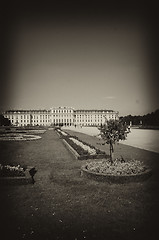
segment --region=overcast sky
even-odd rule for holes
[[[12,28],[10,46],[10,53],[8,59],[8,81],[6,94],[6,98],[10,100],[1,107],[9,109],[48,109],[55,106],[71,106],[77,109],[110,109],[119,111],[120,115],[142,115],[155,110],[159,108],[156,96],[156,91],[153,83],[150,56],[150,44],[147,37],[150,32],[145,32],[145,25],[134,16],[130,18],[127,16],[122,17],[111,13],[109,17],[105,17],[103,10],[102,14],[91,13],[85,10],[85,14],[80,13],[74,14],[57,13],[54,17],[37,17],[32,18],[27,15],[18,19]]]

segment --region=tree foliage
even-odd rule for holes
[[[104,125],[100,127],[100,130],[101,134],[100,134],[102,138],[105,142],[105,144],[109,144],[110,148],[110,161],[113,163],[112,153],[114,152],[114,144],[120,140],[125,140],[127,135],[126,133],[127,127],[127,125],[121,121],[114,120],[110,120]]]
[[[122,117],[120,117],[120,121],[121,120],[124,122],[126,122],[126,124],[130,124],[131,121],[133,125],[140,125],[142,121],[142,125],[145,126],[159,126],[159,109],[157,110],[155,112],[149,113],[145,115],[141,116],[140,115],[136,116],[129,115]]]

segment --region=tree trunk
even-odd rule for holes
[[[111,165],[113,162],[113,153],[114,151],[112,142],[110,142],[110,159]]]

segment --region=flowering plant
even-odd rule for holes
[[[89,146],[84,144],[80,141],[76,139],[71,137],[70,139],[77,145],[84,149],[86,151],[91,155],[95,155],[96,154],[96,150],[93,148],[89,147]]]
[[[122,161],[122,159],[117,158],[112,163],[109,161],[107,161],[103,160],[98,162],[91,162],[86,165],[87,170],[89,170],[93,172],[110,175],[127,175],[138,174],[143,172],[147,169],[146,168],[143,164],[143,163],[139,161],[134,159],[130,161]]]
[[[21,167],[20,165],[14,166],[8,165],[4,165],[0,164],[0,177],[12,177],[25,176],[25,172],[26,168]]]

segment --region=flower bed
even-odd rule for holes
[[[27,166],[29,167],[23,167],[19,165],[15,166],[8,165],[4,165],[0,164],[0,184],[19,184],[34,183],[34,176],[37,171],[36,172],[35,167]]]
[[[58,134],[67,144],[67,146],[69,146],[75,151],[71,151],[71,152],[75,152],[78,154],[75,154],[77,159],[82,160],[88,159],[103,158],[107,156],[105,152],[95,148],[95,147],[88,144],[78,139],[77,137],[73,136],[70,135],[59,129],[56,129],[56,130]]]
[[[116,159],[112,165],[108,159],[107,160],[103,160],[96,162],[90,162],[81,167],[81,175],[83,175],[96,180],[102,181],[106,181],[116,183],[121,183],[137,181],[144,180],[151,176],[152,173],[150,169],[147,167],[141,162],[137,160],[125,161],[121,161],[120,159]]]
[[[70,137],[70,141],[71,139],[75,144],[79,146],[83,149],[88,152],[88,154],[92,155],[96,155],[96,149],[95,148],[91,148],[91,147],[85,144],[84,144],[80,141],[72,137]]]
[[[26,134],[14,133],[2,133],[4,134],[0,134],[0,141],[21,141],[32,140],[36,140],[42,138],[39,136]]]
[[[57,128],[58,133],[64,136],[68,136],[68,134],[61,130],[62,129]]]
[[[30,130],[26,130],[26,133],[38,134],[42,134],[46,132],[46,130],[39,129],[41,130],[35,129],[36,130],[32,129]]]
[[[0,177],[14,177],[25,176],[25,168],[24,168],[19,165],[15,166],[8,165],[4,165],[0,164]]]

